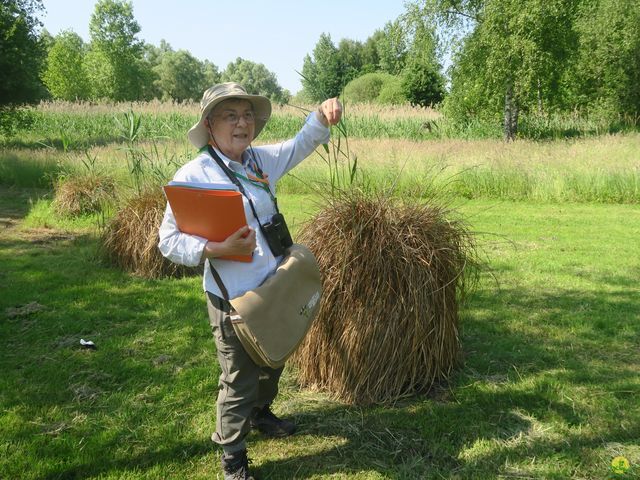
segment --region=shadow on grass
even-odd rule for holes
[[[32,206],[34,200],[43,196],[48,190],[34,187],[28,189],[22,188],[18,188],[0,184],[0,229],[3,225],[8,226],[27,216]]]
[[[257,469],[263,479],[285,479],[375,471],[386,477],[399,480],[446,477],[481,478],[520,473],[514,465],[525,464],[532,458],[550,462],[545,478],[568,478],[587,458],[581,457],[609,442],[631,442],[639,436],[638,426],[624,429],[614,416],[620,409],[632,406],[632,395],[615,396],[606,406],[576,404],[565,392],[575,387],[605,395],[615,394],[623,384],[632,387],[637,371],[627,368],[638,353],[629,352],[629,343],[640,336],[640,293],[629,288],[635,280],[623,275],[596,277],[608,293],[569,290],[543,292],[511,287],[478,289],[464,313],[463,341],[467,364],[455,375],[449,388],[427,398],[415,398],[392,407],[355,408],[332,404],[304,410],[295,417],[301,428],[294,438],[281,441],[287,456],[271,455]],[[0,255],[7,294],[0,300],[1,314],[8,305],[36,300],[47,308],[25,318],[4,319],[1,324],[4,391],[1,409],[21,412],[22,422],[5,442],[20,447],[25,464],[32,460],[42,465],[38,477],[50,479],[122,474],[162,467],[191,468],[192,460],[209,455],[214,447],[208,439],[193,438],[191,418],[214,409],[213,343],[208,330],[203,297],[177,282],[143,281],[94,264],[90,239],[60,239],[38,243],[16,239],[0,241]],[[50,412],[65,412],[64,418],[85,418],[52,435],[57,420],[44,418]],[[79,350],[77,340],[84,335],[97,339],[98,352]],[[542,423],[559,425],[561,430],[545,433]],[[604,415],[599,426],[589,425],[595,415]],[[251,442],[266,442],[272,442],[252,434]],[[559,455],[567,463],[552,469]],[[81,440],[88,447],[80,454],[76,448]],[[596,430],[588,435],[580,435],[580,428]],[[204,401],[206,407],[192,407]]]
[[[151,447],[138,455],[116,459],[108,455],[109,451],[115,450],[119,446],[116,441],[102,446],[107,454],[92,461],[53,471],[42,477],[42,480],[81,479],[91,476],[120,472],[129,472],[128,478],[133,478],[134,472],[139,474],[149,469],[155,469],[159,467],[176,468],[176,464],[183,461],[187,462],[194,457],[201,457],[211,452],[211,440],[198,442],[173,440],[169,447],[155,449]],[[154,478],[172,478],[163,476]],[[185,478],[182,474],[177,478]],[[115,478],[121,476],[116,474]]]
[[[516,465],[560,457],[565,464],[552,460],[535,478],[569,478],[605,444],[634,444],[640,435],[640,427],[631,420],[624,425],[617,412],[634,412],[633,397],[638,394],[637,371],[638,350],[631,348],[640,336],[640,326],[634,319],[640,318],[640,291],[625,288],[635,282],[630,276],[598,277],[603,286],[620,288],[613,293],[594,293],[569,290],[554,293],[529,291],[519,288],[502,288],[499,292],[483,289],[477,292],[468,308],[463,342],[467,356],[466,365],[455,377],[446,398],[416,399],[395,408],[329,408],[303,414],[297,417],[305,443],[322,445],[322,438],[339,437],[339,446],[330,446],[317,452],[268,461],[261,466],[260,473],[264,479],[306,478],[375,470],[386,478],[403,479],[446,478],[456,474],[463,478],[494,478],[498,475],[528,476]],[[608,398],[600,406],[584,399],[572,399],[574,389],[587,391],[594,398]],[[480,320],[473,317],[476,311],[485,311]],[[532,325],[528,319],[527,312],[536,316]]]
[[[565,466],[559,465],[555,474],[531,477],[522,472],[518,475],[527,478],[571,478],[573,469],[584,460],[579,457],[581,451],[596,450],[608,442],[636,442],[636,433],[620,427],[608,431],[597,438],[573,432],[567,436],[545,435],[532,420],[537,415],[530,406],[540,401],[534,393],[496,395],[487,393],[475,398],[485,405],[479,407],[474,400],[453,404],[429,406],[421,402],[405,409],[378,411],[360,411],[349,407],[325,409],[296,416],[301,428],[296,441],[309,446],[312,453],[287,456],[274,455],[255,470],[262,480],[320,478],[369,472],[376,472],[383,477],[400,480],[434,478],[492,478],[509,473],[508,462],[527,464],[535,457],[542,463],[560,454],[568,460]],[[545,406],[546,415],[567,413],[568,406],[553,403]],[[471,411],[473,417],[485,416],[490,423],[460,421],[469,417]],[[328,437],[334,441],[332,446],[322,447]]]

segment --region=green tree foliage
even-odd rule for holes
[[[371,73],[379,70],[380,58],[378,52],[377,44],[384,34],[383,30],[377,30],[363,43],[361,74]]]
[[[194,57],[186,50],[180,50],[175,52],[172,51],[166,52],[162,55],[160,63],[154,69],[158,77],[156,83],[162,93],[162,99],[171,99],[181,102],[185,100],[199,100],[203,92],[206,88],[207,82],[203,66],[199,60]]]
[[[308,96],[317,102],[329,98],[339,96],[344,85],[343,80],[343,67],[338,54],[338,50],[332,41],[330,35],[322,33],[314,49],[312,57],[308,55],[304,59],[302,71],[302,80],[303,88],[308,92]]]
[[[46,28],[43,28],[40,33],[39,38],[39,43],[42,49],[43,57],[46,62],[46,58],[50,49],[53,45],[56,39],[50,34]]]
[[[406,89],[403,81],[403,77],[399,76],[392,76],[389,80],[384,83],[376,100],[380,104],[388,104],[397,105],[406,104],[408,100],[406,94]]]
[[[380,70],[379,42],[386,36],[383,31],[378,30],[364,43],[349,39],[342,39],[336,48],[329,35],[322,34],[313,52],[313,57],[306,55],[303,66],[303,83],[305,95],[315,101],[320,101],[331,96],[337,96],[350,81],[367,73],[372,73]]]
[[[338,45],[337,52],[340,67],[341,81],[341,85],[343,86],[353,79],[362,74],[362,70],[364,65],[364,45],[360,42],[349,39],[341,39]]]
[[[217,66],[208,60],[204,60],[202,64],[202,69],[205,81],[204,82],[205,88],[208,88],[213,85],[221,82],[221,74]]]
[[[46,68],[43,74],[43,80],[53,98],[71,101],[88,99],[90,95],[90,88],[84,62],[85,46],[80,36],[71,31],[64,31],[56,36],[47,56]]]
[[[171,46],[165,39],[161,39],[159,47],[148,43],[143,43],[143,57],[148,63],[152,68],[156,67],[160,64],[162,60],[162,56],[166,53],[174,51]]]
[[[140,31],[140,27],[134,17],[132,3],[120,0],[99,0],[96,4],[90,22],[91,48],[87,58],[87,70],[93,89],[93,98],[108,98],[116,101],[145,99],[145,89],[153,78],[153,74],[149,70],[149,65],[143,61],[144,44],[136,36]]]
[[[89,27],[92,40],[95,47],[100,48],[111,53],[136,54],[141,52],[143,43],[135,36],[142,30],[134,17],[132,3],[118,0],[100,0],[96,3],[94,12],[91,18]]]
[[[257,63],[239,57],[233,62],[229,63],[225,70],[221,73],[221,81],[226,82],[235,82],[239,83],[245,87],[249,93],[263,95],[278,103],[285,103],[288,99],[283,90],[278,83],[276,75],[268,70],[263,64]]]
[[[565,100],[564,108],[569,109],[578,109],[610,116],[624,115],[635,116],[640,115],[640,9],[636,0],[599,0],[590,2],[584,2],[580,9],[575,28],[579,38],[576,55],[570,60],[562,82],[561,98]]]
[[[354,79],[347,84],[344,89],[343,98],[345,102],[354,103],[370,103],[377,102],[381,92],[385,85],[391,83],[397,83],[398,78],[390,74],[382,72],[368,73]]]
[[[444,79],[437,68],[429,63],[424,64],[419,62],[419,58],[412,58],[408,63],[403,72],[401,87],[404,98],[413,105],[426,106],[432,106],[441,102],[444,97]]]
[[[44,56],[44,52],[41,44],[38,39],[37,29],[42,25],[35,15],[43,9],[41,0],[1,0],[0,5],[0,108],[8,106],[33,102],[39,100],[45,93],[40,80],[40,74]]]
[[[404,68],[408,50],[407,38],[405,28],[401,19],[397,19],[392,22],[387,23],[382,31],[383,35],[380,35],[376,45],[379,61],[379,69],[384,72],[394,75],[399,75]]]
[[[336,49],[329,35],[322,34],[313,51],[313,56],[306,55],[303,66],[303,77],[304,95],[318,102],[329,96],[339,95],[343,88],[353,80],[369,73],[380,72],[403,78],[402,82],[389,83],[386,88],[384,97],[387,103],[410,100],[413,104],[426,105],[440,102],[444,92],[444,79],[440,72],[441,67],[436,58],[436,43],[433,25],[428,25],[417,7],[412,7],[417,13],[403,15],[392,22],[388,22],[382,30],[377,30],[363,43],[343,38]],[[373,85],[372,78],[382,78],[378,76],[365,78],[362,82]],[[378,92],[374,95],[366,94],[367,102],[378,98]],[[356,82],[352,88],[360,88],[360,82]]]
[[[402,73],[402,90],[406,99],[413,105],[428,106],[440,103],[444,96],[444,78],[441,72],[442,68],[437,59],[437,43],[434,25],[413,5],[408,5],[404,20],[405,28],[410,40],[410,47],[407,53],[404,67]]]
[[[109,56],[104,50],[96,48],[90,48],[85,55],[85,66],[90,85],[91,98],[97,100],[101,99],[116,100],[123,100],[121,89],[117,91],[119,78],[114,65]]]
[[[451,92],[446,103],[446,113],[455,120],[466,122],[472,118],[483,117],[495,120],[504,115],[505,137],[512,138],[516,134],[519,111],[539,111],[559,105],[558,86],[568,58],[576,42],[572,27],[576,11],[577,0],[477,0],[461,2],[457,0],[425,0],[423,4],[425,14],[433,16],[443,27],[468,26],[468,33],[462,40],[460,49],[455,53],[451,79]]]
[[[159,76],[157,70],[162,60],[163,55],[167,53],[173,52],[171,45],[162,38],[158,46],[144,42],[142,49],[142,69],[145,79],[143,95],[143,99],[159,98],[163,98],[163,93],[159,85]],[[170,95],[164,95],[164,98],[170,98]]]
[[[510,139],[517,130],[519,113],[545,115],[550,112],[582,112],[616,118],[624,114],[634,118],[640,113],[640,9],[635,0],[530,0],[523,2],[512,0],[420,0],[423,14],[433,16],[443,31],[464,33],[460,36],[450,35],[450,39],[461,45],[454,53],[454,63],[451,73],[451,91],[445,102],[445,113],[454,120],[487,119],[495,121],[502,117],[506,136]]]

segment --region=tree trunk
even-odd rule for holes
[[[505,96],[504,119],[504,137],[505,141],[514,141],[517,132],[518,122],[519,108],[513,94],[513,84],[509,83],[506,90]]]
[[[541,88],[541,83],[540,78],[538,78],[537,83],[537,91],[538,109],[538,113],[541,117],[543,114],[543,104]]]

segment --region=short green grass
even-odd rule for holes
[[[458,205],[477,235],[488,266],[460,315],[465,361],[448,384],[435,388],[429,396],[406,399],[393,406],[362,408],[339,404],[324,393],[297,389],[294,371],[286,373],[275,411],[296,420],[300,432],[285,440],[268,440],[252,433],[249,440],[253,464],[262,479],[473,479],[512,478],[561,479],[640,478],[640,288],[640,213],[636,206],[472,201]],[[218,369],[199,278],[153,281],[137,278],[97,263],[92,219],[73,225],[50,220],[50,206],[42,191],[1,188],[0,199],[0,479],[190,479],[221,478],[218,449],[208,440],[214,424]],[[295,229],[318,207],[312,196],[281,195],[280,203]],[[609,469],[613,457],[626,456],[632,467],[625,475],[616,475]],[[96,351],[80,349],[79,338],[95,341]],[[32,303],[31,312],[11,310]]]

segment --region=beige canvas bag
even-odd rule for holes
[[[237,336],[248,354],[256,364],[273,368],[281,367],[303,340],[319,310],[322,291],[320,272],[316,259],[308,248],[299,244],[293,244],[288,250],[287,254],[274,274],[259,287],[229,301],[232,307],[231,320]],[[223,282],[212,267],[212,272],[220,287]],[[226,289],[221,289],[226,296]]]

